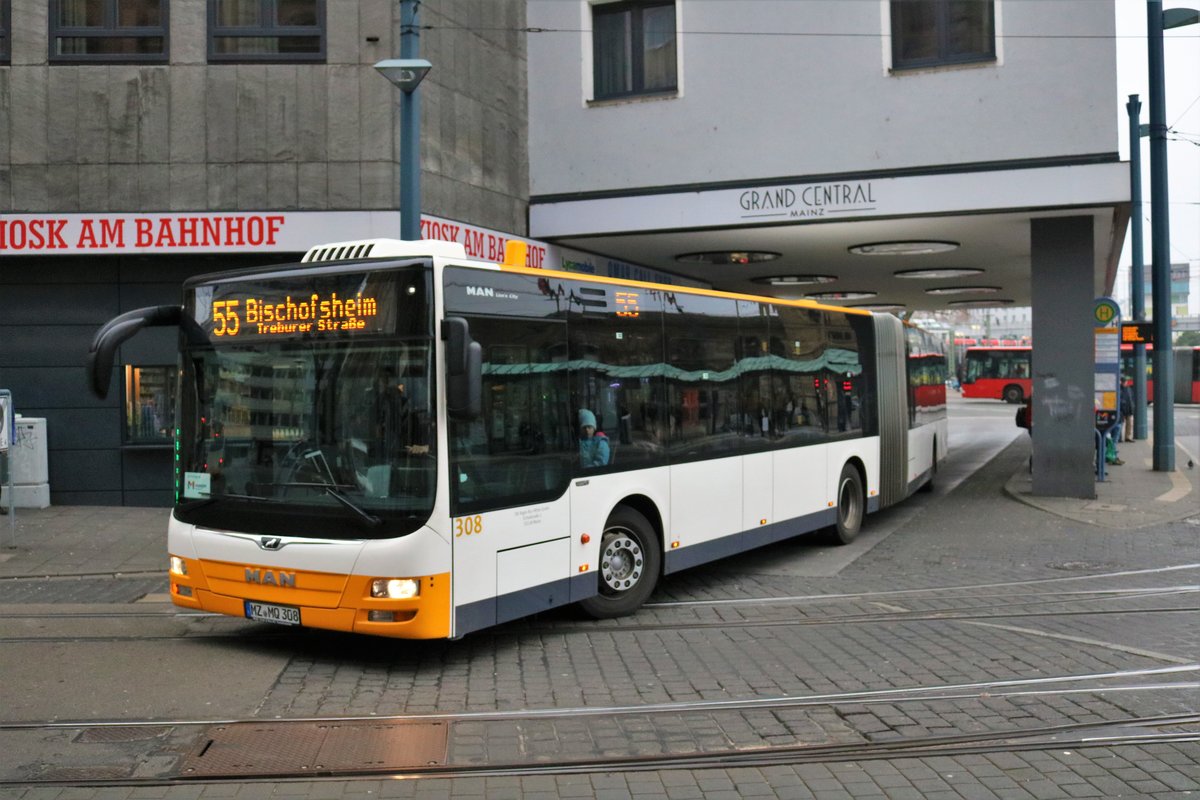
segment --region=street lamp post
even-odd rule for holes
[[[1134,321],[1141,322],[1145,320],[1144,281],[1144,255],[1140,131],[1140,116],[1141,104],[1137,94],[1130,95],[1126,106],[1129,118],[1131,192],[1131,252],[1132,256],[1131,281],[1132,316]],[[1134,344],[1134,373],[1132,377],[1134,393],[1134,439],[1142,440],[1147,437],[1147,393],[1146,370],[1146,345]]]
[[[1174,396],[1171,329],[1169,224],[1165,110],[1165,86],[1162,30],[1200,22],[1200,13],[1193,9],[1177,8],[1163,12],[1161,0],[1147,0],[1147,28],[1150,132],[1152,242],[1152,288],[1154,348],[1153,366],[1155,390],[1154,418],[1153,467],[1155,471],[1173,472],[1175,467],[1174,422]]]
[[[418,0],[402,0],[401,15],[401,59],[382,60],[373,66],[401,91],[400,110],[400,189],[401,239],[420,240],[420,171],[419,148],[420,114],[419,96],[416,92],[417,87],[431,68],[430,62],[417,58],[418,44]]]

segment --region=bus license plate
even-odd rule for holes
[[[252,620],[285,625],[297,625],[301,624],[299,608],[247,601],[245,601],[245,616]]]

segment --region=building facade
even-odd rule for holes
[[[175,333],[162,329],[145,332],[123,346],[108,398],[91,396],[83,376],[88,345],[98,326],[125,310],[179,302],[181,282],[189,276],[238,266],[294,260],[314,243],[370,236],[399,236],[398,92],[372,65],[399,54],[400,5],[392,0],[120,0],[98,4],[74,0],[0,0],[0,388],[11,389],[17,413],[46,419],[52,503],[167,505],[171,502],[171,418]],[[480,244],[526,233],[527,205],[525,7],[523,0],[424,0],[420,6],[419,55],[435,65],[421,86],[422,224],[448,230],[471,229]]]
[[[553,243],[686,272],[721,289],[818,300],[899,312],[1032,307],[1033,341],[1054,341],[1060,346],[1039,356],[1036,399],[1076,409],[1035,430],[1034,493],[1089,497],[1095,492],[1091,466],[1095,422],[1090,404],[1070,400],[1094,394],[1090,314],[1094,297],[1111,293],[1129,214],[1129,169],[1119,158],[1114,4],[1079,0],[1045,3],[1014,0],[879,0],[875,2],[744,0],[532,0],[528,3],[530,95],[530,235]]]

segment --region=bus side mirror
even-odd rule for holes
[[[102,326],[93,339],[89,351],[87,362],[88,385],[97,397],[106,398],[108,391],[117,348],[123,343],[145,327],[182,326],[190,338],[200,337],[202,341],[207,339],[193,320],[186,319],[181,306],[164,305],[141,308],[121,314]]]
[[[448,317],[443,321],[441,335],[445,343],[447,412],[452,419],[463,421],[479,418],[482,411],[482,346],[470,337],[468,321],[460,317]]]

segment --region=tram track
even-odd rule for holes
[[[690,619],[675,618],[650,622],[621,622],[613,624],[569,621],[544,623],[533,617],[528,623],[499,628],[476,635],[497,637],[548,634],[601,633],[609,634],[680,630],[790,628],[835,625],[864,625],[927,621],[954,621],[971,622],[1049,617],[1058,618],[1131,615],[1195,614],[1200,611],[1200,605],[1162,606],[1136,608],[1064,609],[1051,607],[1200,594],[1200,587],[1186,586],[1131,591],[1082,593],[1054,600],[1042,597],[1016,602],[1008,595],[1002,605],[956,607],[920,610],[895,608],[876,612],[829,614],[815,617]],[[205,620],[241,625],[240,619],[211,614],[172,613],[170,609],[135,611],[123,609],[119,611],[42,610],[4,613],[3,619],[12,621],[127,620],[159,620],[181,622]],[[171,633],[106,634],[98,632],[56,635],[22,635],[0,634],[0,643],[94,641],[99,642],[173,640],[185,636],[190,639],[243,639],[246,631],[186,631],[181,634]],[[255,636],[275,640],[310,638],[312,631],[280,629]],[[778,607],[768,601],[758,600],[748,606],[757,610]],[[673,609],[658,605],[663,612]],[[795,605],[789,600],[780,606]],[[269,628],[255,627],[260,632]]]
[[[1130,717],[1095,722],[1040,726],[1031,728],[850,742],[800,743],[662,753],[595,754],[568,757],[486,761],[446,758],[435,764],[381,763],[365,766],[308,763],[294,768],[230,769],[207,772],[196,767],[197,758],[186,758],[159,774],[114,776],[94,767],[89,778],[85,769],[68,778],[50,776],[0,777],[0,787],[145,787],[240,783],[378,780],[382,778],[422,779],[551,775],[652,771],[724,769],[903,758],[907,759],[1045,750],[1138,747],[1154,744],[1192,744],[1200,742],[1200,714]],[[201,731],[193,753],[204,753],[215,744],[208,731]],[[319,722],[328,728],[342,727],[353,720],[327,718]],[[215,723],[218,733],[241,722]],[[370,720],[375,729],[387,721]]]
[[[1196,603],[1129,608],[1113,607],[1156,598],[1186,598],[1200,593],[1198,584],[1077,588],[1053,587],[1107,579],[1119,579],[1200,570],[1200,563],[1146,569],[982,584],[868,592],[650,602],[639,616],[613,622],[598,622],[541,616],[486,631],[474,636],[505,637],[576,634],[632,634],[670,630],[752,629],[891,624],[902,622],[942,622],[985,623],[1006,620],[1142,615],[1148,618],[1200,612]],[[135,608],[131,603],[107,605],[64,604],[60,610],[53,603],[0,605],[0,619],[10,630],[0,629],[0,644],[153,642],[178,640],[243,641],[249,636],[278,643],[310,641],[314,631],[244,625],[244,621],[220,615],[178,610],[164,602]],[[73,621],[120,624],[153,621],[158,630],[129,633],[91,626],[90,630],[62,632],[47,629],[33,634],[20,628],[40,623],[45,627]],[[743,618],[722,612],[719,617],[687,618],[682,612],[718,611],[735,609]],[[782,609],[804,607],[804,615],[770,616]],[[838,604],[858,606],[850,612],[821,613]],[[185,626],[185,630],[163,630],[163,622]],[[861,611],[863,606],[878,606],[883,610]]]
[[[515,710],[470,710],[387,715],[350,715],[310,716],[264,719],[255,717],[194,719],[152,718],[137,720],[57,720],[0,722],[0,731],[112,728],[213,726],[263,722],[318,723],[446,721],[507,721],[588,716],[617,716],[792,708],[851,704],[894,703],[987,697],[992,698],[1092,692],[1168,691],[1200,689],[1200,662],[1179,665],[1072,675],[1058,675],[865,690],[718,700],[690,700],[615,706],[538,707]],[[1196,675],[1194,679],[1179,681],[1139,683],[1135,679]]]
[[[962,596],[985,596],[977,594],[980,590],[999,589],[1021,590],[1027,587],[1051,584],[1070,583],[1180,572],[1200,572],[1200,562],[1152,568],[1091,573],[1080,575],[1059,576],[1010,581],[874,591],[762,597],[660,601],[647,603],[645,608],[701,606],[733,606],[784,603],[838,602],[854,600],[864,601],[922,595],[949,597]],[[1128,589],[1114,588],[1110,589],[1082,590],[1086,592],[1122,592]],[[1200,591],[1200,584],[1185,584],[1184,588]]]
[[[161,579],[166,580],[165,570],[147,570],[145,571],[105,571],[88,573],[30,574],[0,576],[0,585],[11,583],[17,583],[34,581],[43,582],[61,582],[103,579]]]
[[[1085,617],[1148,614],[1193,614],[1200,611],[1199,607],[1170,607],[1123,610],[1116,609],[1098,610],[1007,612],[985,613],[955,611],[899,612],[821,617],[801,619],[735,620],[675,621],[614,626],[594,626],[574,625],[526,629],[525,633],[555,634],[584,632],[623,633],[634,633],[670,630],[692,630],[815,627],[833,625],[860,625],[889,624],[901,622],[945,621],[977,622],[991,620],[1012,619]]]

